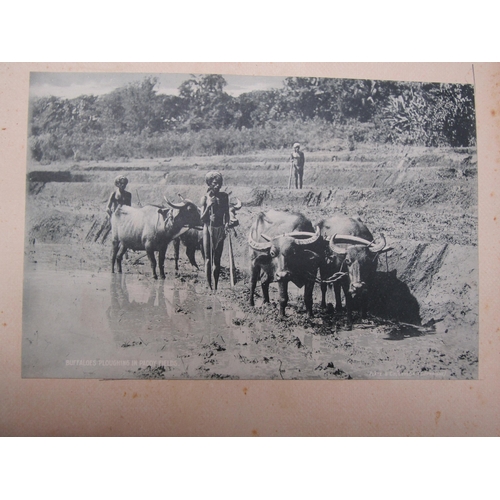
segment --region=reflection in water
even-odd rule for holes
[[[135,343],[148,341],[143,336],[151,337],[151,333],[159,333],[169,328],[171,314],[168,310],[163,281],[151,284],[135,279],[131,279],[125,274],[112,274],[110,288],[110,305],[107,311],[107,315],[110,328],[116,341],[127,343]],[[132,294],[133,299],[129,298]]]
[[[193,341],[199,345],[210,344],[218,339],[232,322],[235,315],[234,311],[223,310],[216,295],[197,292],[195,286],[191,283],[179,282],[175,280],[171,282],[146,280],[124,274],[115,274],[111,276],[110,291],[110,305],[107,311],[107,316],[110,328],[116,341],[127,345],[135,345],[140,342],[146,343],[150,340],[164,338],[193,337]]]
[[[180,280],[154,281],[139,275],[54,271],[43,273],[38,271],[26,276],[23,318],[23,376],[35,377],[90,378],[136,378],[141,376],[148,365],[162,365],[165,378],[206,378],[215,377],[264,378],[301,377],[307,368],[309,377],[318,378],[316,367],[325,361],[322,354],[332,352],[326,338],[317,336],[295,327],[293,341],[277,340],[266,324],[251,322],[237,304],[225,302],[216,294],[207,293],[204,285]]]

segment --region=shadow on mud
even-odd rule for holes
[[[408,324],[397,324],[387,333],[387,337],[384,338],[384,340],[391,340],[398,341],[413,337],[418,337],[422,336],[431,335],[435,333],[434,327],[432,326],[426,328]]]
[[[416,298],[411,293],[407,285],[397,278],[396,270],[388,272],[377,272],[373,286],[373,293],[370,297],[370,313],[378,317],[389,320],[418,326],[421,325],[420,307]]]
[[[419,337],[427,335],[431,335],[435,333],[435,327],[434,322],[422,325],[420,314],[420,308],[417,299],[411,293],[408,286],[403,282],[397,278],[397,272],[395,270],[388,272],[377,272],[373,289],[374,292],[371,298],[370,307],[371,313],[381,319],[393,322],[392,327],[388,330],[387,335],[384,339],[398,341],[414,337]]]

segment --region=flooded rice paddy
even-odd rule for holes
[[[476,333],[468,328],[449,330],[440,324],[427,328],[386,321],[371,316],[367,321],[357,321],[352,331],[345,329],[344,318],[321,313],[318,306],[313,319],[307,318],[303,310],[302,291],[290,286],[290,300],[286,319],[278,318],[278,291],[276,285],[271,287],[271,304],[265,306],[259,298],[254,309],[247,304],[248,284],[243,277],[233,289],[224,276],[217,293],[208,290],[201,271],[174,273],[170,261],[166,280],[153,280],[149,273],[149,266],[127,266],[124,274],[111,274],[108,269],[95,266],[98,271],[89,271],[87,257],[77,262],[64,252],[64,245],[39,245],[28,255],[24,278],[22,372],[24,378],[171,379],[421,379],[477,378],[478,359],[475,349]]]
[[[216,294],[206,292],[204,285],[188,283],[177,280],[156,281],[137,274],[117,274],[45,269],[25,272],[23,372],[24,377],[65,378],[155,378],[155,374],[167,378],[206,378],[207,372],[215,378],[282,378],[285,367],[290,363],[307,372],[307,365],[315,363],[298,353],[291,354],[290,359],[275,359],[276,352],[262,358],[263,364],[256,372],[253,360],[260,355],[261,347],[253,342],[251,328],[241,324],[246,314],[233,303],[231,309],[224,308]],[[296,332],[299,343],[312,347],[314,342],[311,334]]]

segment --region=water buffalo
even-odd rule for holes
[[[173,243],[174,249],[175,270],[178,271],[178,266],[180,247],[180,243],[182,242],[186,249],[186,255],[191,265],[197,269],[199,268],[196,262],[195,253],[198,249],[201,253],[204,261],[205,257],[203,246],[203,237],[201,220],[198,215],[198,220],[196,224],[193,224],[194,227],[185,232],[180,237],[175,239]],[[240,200],[236,199],[236,202],[230,204],[230,222],[231,228],[239,224],[235,213],[243,206]],[[185,199],[180,195],[179,195],[184,202]]]
[[[377,267],[378,255],[391,249],[387,245],[382,234],[376,243],[371,233],[365,225],[358,219],[350,218],[346,216],[334,216],[328,219],[323,220],[318,224],[324,245],[324,253],[320,268],[322,298],[321,307],[326,310],[326,293],[328,285],[333,285],[335,295],[336,311],[342,311],[341,288],[344,292],[346,307],[348,328],[352,328],[352,300],[356,297],[360,297],[362,318],[366,318],[369,295]]]
[[[191,265],[197,269],[199,269],[195,257],[195,253],[198,249],[202,253],[202,257],[204,260],[203,240],[201,226],[198,226],[188,230],[179,237],[175,239],[173,243],[174,247],[174,251],[175,271],[180,270],[178,265],[180,250],[180,243],[182,242],[186,250],[186,255]]]
[[[304,300],[307,312],[312,316],[312,295],[318,268],[321,258],[320,254],[321,248],[319,227],[315,231],[311,222],[303,214],[283,212],[272,210],[265,214],[261,212],[253,224],[248,239],[250,248],[251,268],[251,283],[250,304],[254,306],[254,296],[257,280],[260,279],[265,304],[269,302],[269,284],[274,281],[278,282],[280,297],[280,315],[285,317],[285,311],[288,301],[288,285],[290,281],[300,288],[305,287],[304,294]]]
[[[145,250],[151,265],[153,276],[157,280],[155,252],[158,252],[158,265],[161,278],[165,279],[164,264],[166,251],[169,243],[193,226],[199,218],[199,212],[195,204],[188,200],[178,204],[172,203],[166,200],[171,209],[150,205],[139,208],[124,206],[118,207],[111,217],[112,235],[112,273],[117,262],[118,272],[122,272],[122,259],[127,249],[136,250]]]

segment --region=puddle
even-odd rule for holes
[[[194,355],[201,345],[209,345],[222,337],[228,345],[248,343],[251,337],[249,330],[237,325],[241,312],[236,310],[223,310],[217,297],[206,293],[204,285],[177,281],[157,281],[138,275],[97,273],[86,271],[26,270],[25,275],[23,309],[23,377],[106,378],[133,378],[132,372],[156,363],[173,368],[182,364],[181,360]],[[126,368],[130,373],[123,373]]]

